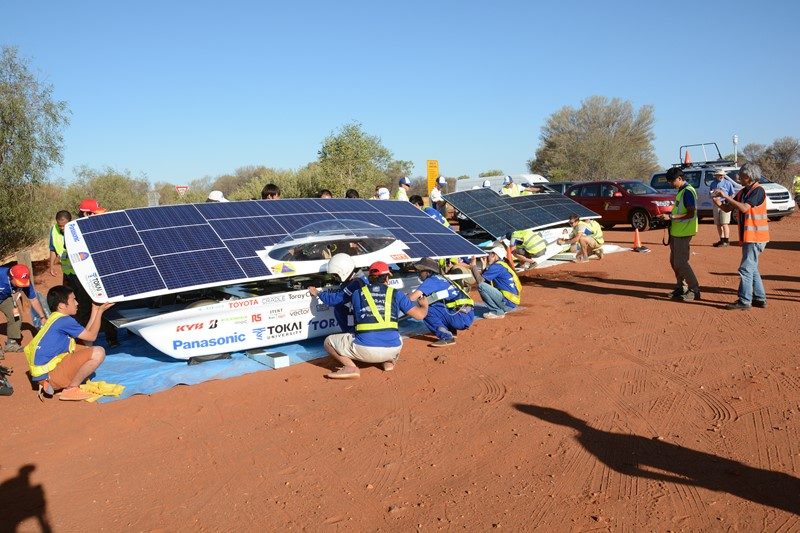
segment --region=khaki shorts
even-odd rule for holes
[[[63,389],[68,387],[77,374],[79,369],[88,361],[91,359],[93,348],[91,347],[77,348],[73,353],[68,355],[58,364],[54,370],[50,371],[48,380],[55,390]]]
[[[731,212],[726,212],[718,207],[717,207],[715,203],[712,207],[713,220],[715,225],[723,225],[731,223]]]
[[[583,236],[583,239],[585,239],[588,245],[589,249],[589,251],[596,250],[596,249],[601,247],[603,245],[598,244],[598,242],[594,239],[596,238],[586,235],[588,236]]]
[[[329,335],[325,340],[326,347],[330,347],[341,356],[368,363],[380,363],[390,361],[396,361],[399,356],[402,346],[392,347],[374,347],[364,346],[354,343],[354,335],[349,333]]]

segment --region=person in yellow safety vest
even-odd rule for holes
[[[455,344],[455,336],[457,332],[468,329],[474,320],[474,302],[467,293],[442,275],[439,264],[433,258],[424,258],[414,265],[422,284],[410,294],[410,299],[415,300],[422,296],[427,297],[429,302],[428,313],[424,320],[426,327],[436,336],[438,340],[430,344],[431,347],[444,347]]]
[[[542,256],[545,254],[547,243],[541,233],[530,229],[526,229],[516,231],[510,234],[509,239],[512,245],[515,245],[512,253],[515,259],[529,267],[536,265],[534,259]]]
[[[506,312],[513,310],[520,304],[522,289],[520,281],[514,269],[505,262],[506,250],[499,245],[491,249],[484,262],[485,267],[483,271],[478,267],[476,257],[472,257],[470,263],[471,272],[477,283],[477,289],[483,301],[489,309],[488,313],[484,313],[483,318],[496,319],[501,319],[505,317]]]
[[[565,244],[576,245],[576,262],[583,262],[588,261],[590,255],[595,254],[599,259],[603,259],[603,252],[602,247],[604,243],[603,229],[595,219],[581,220],[577,214],[574,213],[569,216],[569,223],[574,228],[568,239],[561,238],[557,240],[557,244]]]
[[[395,194],[395,200],[404,201],[409,201],[408,192],[411,188],[411,182],[408,177],[404,177],[399,180],[398,188]]]
[[[517,184],[513,182],[513,178],[509,175],[506,175],[503,181],[503,185],[501,189],[499,194],[503,195],[507,195],[511,197],[516,197],[520,196],[521,192],[520,188]]]
[[[99,331],[103,312],[115,304],[111,303],[93,304],[89,321],[85,329],[73,318],[77,312],[79,304],[72,289],[63,285],[56,285],[48,291],[47,300],[51,315],[34,338],[25,348],[25,352],[32,381],[39,384],[39,393],[51,395],[61,389],[60,400],[83,400],[92,396],[79,388],[82,382],[90,376],[98,368],[105,358],[105,350],[99,346],[76,346],[76,339],[92,342],[96,339]]]
[[[739,241],[742,247],[742,255],[739,268],[740,282],[736,301],[726,306],[729,310],[746,310],[752,307],[767,308],[766,294],[758,267],[759,258],[769,240],[768,216],[765,190],[758,181],[761,175],[761,169],[756,163],[747,163],[740,168],[738,176],[743,188],[732,197],[723,191],[717,190],[712,198],[715,204],[725,211],[738,210]],[[722,199],[727,200],[723,205]]]
[[[530,182],[524,182],[519,196],[524,196],[536,194],[543,192],[543,188],[537,185]]]
[[[698,233],[697,192],[685,179],[683,171],[680,167],[671,167],[666,174],[666,181],[678,190],[673,208],[671,213],[662,215],[663,220],[669,220],[670,250],[670,262],[676,278],[676,289],[669,295],[672,299],[684,301],[701,300],[699,283],[689,263],[691,254],[690,245],[692,237]]]
[[[55,219],[56,223],[51,227],[49,243],[49,248],[50,252],[49,259],[49,267],[48,271],[51,277],[56,277],[55,264],[60,261],[63,278],[63,283],[72,286],[72,283],[67,281],[68,276],[75,277],[75,272],[72,266],[65,247],[64,232],[65,225],[73,219],[70,211],[62,210],[57,212]]]
[[[385,371],[393,370],[402,347],[402,340],[398,331],[398,318],[402,312],[418,320],[423,320],[427,316],[428,304],[426,297],[420,298],[414,303],[404,293],[389,286],[390,269],[386,263],[378,261],[369,266],[368,284],[352,294],[351,299],[354,314],[355,332],[330,335],[325,339],[324,346],[327,353],[337,362],[344,366],[325,375],[331,379],[351,379],[360,377],[360,371],[354,362],[381,363]]]

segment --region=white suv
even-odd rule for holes
[[[717,153],[720,158],[715,161],[690,162],[682,165],[686,181],[692,185],[698,193],[698,218],[712,217],[712,202],[710,196],[709,184],[714,180],[714,172],[718,169],[723,169],[734,182],[735,191],[741,189],[738,179],[739,167],[734,165],[733,161],[723,160],[717,148]],[[795,200],[787,189],[781,185],[773,182],[762,176],[759,181],[767,194],[767,208],[769,220],[779,220],[793,212],[796,206]],[[676,192],[666,180],[666,172],[653,174],[650,185],[657,190]],[[705,143],[701,145],[682,146],[680,150],[681,160],[686,149],[693,147],[701,147],[704,155],[708,146],[716,147],[716,143]]]

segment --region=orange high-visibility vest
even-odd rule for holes
[[[769,242],[769,237],[767,207],[766,194],[764,200],[759,206],[750,206],[749,210],[744,213],[740,213],[740,243],[764,243]],[[756,182],[749,189],[746,195],[743,188],[736,194],[735,199],[739,202],[746,203],[747,197],[757,188],[762,186]]]

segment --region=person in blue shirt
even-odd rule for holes
[[[421,321],[427,315],[428,305],[426,298],[419,298],[415,304],[404,293],[389,286],[390,269],[386,263],[378,261],[372,264],[369,269],[369,283],[351,296],[355,322],[355,333],[346,333],[330,335],[325,339],[324,346],[327,352],[332,358],[343,366],[325,376],[331,379],[352,379],[360,377],[360,372],[354,361],[381,363],[385,371],[393,370],[402,347],[402,341],[398,329],[398,318],[402,312]]]
[[[718,242],[714,243],[712,247],[725,247],[729,246],[730,230],[729,225],[731,221],[731,211],[727,212],[719,207],[716,203],[713,203],[712,208],[713,219],[720,238]],[[719,195],[718,190],[727,195],[732,197],[736,192],[733,182],[728,176],[726,171],[722,169],[717,169],[714,173],[714,178],[709,185],[709,191],[712,198]],[[724,205],[725,201],[723,198],[722,202]]]
[[[352,294],[368,284],[368,279],[362,274],[356,274],[355,267],[352,257],[344,253],[340,253],[333,256],[328,262],[327,269],[328,273],[336,275],[340,279],[341,283],[339,287],[335,289],[320,290],[313,286],[307,288],[312,296],[317,297],[326,305],[333,308],[334,316],[340,328],[343,333],[355,333],[355,325],[351,302]]]
[[[423,199],[420,195],[413,195],[408,199],[411,203],[427,214],[432,218],[444,226],[449,227],[449,223],[444,216],[442,216],[441,212],[436,209],[432,207],[425,207]]]
[[[481,272],[475,257],[471,258],[470,265],[473,276],[478,284],[477,289],[482,299],[489,309],[488,313],[484,313],[483,317],[491,319],[501,319],[505,317],[505,313],[514,309],[519,305],[522,291],[521,284],[514,269],[505,262],[506,250],[500,246],[496,246],[490,250],[486,260],[488,266]]]
[[[429,305],[428,313],[424,320],[425,324],[431,332],[439,339],[428,346],[441,347],[455,344],[455,332],[468,329],[474,320],[474,302],[466,293],[440,274],[439,264],[434,259],[424,258],[414,265],[422,284],[410,294],[409,299],[415,300],[422,296],[427,297]]]
[[[32,381],[39,384],[40,398],[43,393],[50,395],[61,389],[60,400],[84,400],[92,395],[79,389],[82,382],[96,370],[105,358],[105,350],[99,346],[77,346],[76,339],[92,343],[99,333],[103,312],[115,304],[109,302],[99,305],[93,303],[88,323],[85,329],[74,317],[78,310],[79,304],[72,289],[63,285],[56,285],[48,291],[47,300],[51,313],[48,319],[31,342],[24,348]]]
[[[32,307],[40,317],[46,317],[45,313],[37,298],[37,294],[31,282],[31,275],[27,266],[19,264],[9,267],[0,267],[0,311],[5,315],[7,323],[6,330],[7,342],[0,350],[0,359],[2,359],[5,351],[12,352],[21,352],[21,315],[19,309],[19,298],[24,294],[29,300]]]

